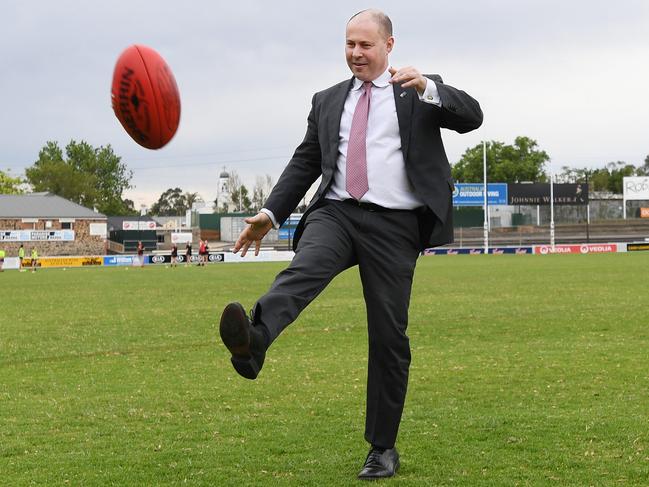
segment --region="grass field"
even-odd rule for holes
[[[40,270],[35,273],[0,273],[0,485],[240,485],[353,485],[368,448],[363,439],[366,360],[364,309],[356,268],[341,275],[273,345],[258,381],[241,380],[232,370],[226,349],[217,342],[219,310],[232,299],[251,306],[285,262],[182,268]],[[403,467],[391,485],[452,486],[606,486],[649,485],[649,252],[622,254],[562,256],[467,256],[422,258],[417,268],[409,330],[413,352],[409,391],[399,439]]]

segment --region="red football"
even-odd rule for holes
[[[168,143],[173,137],[178,127],[180,118],[180,97],[175,79],[168,65],[156,51],[143,45],[132,45],[123,52],[117,61],[114,72],[111,93],[113,109],[117,118],[130,136],[139,144],[150,149],[159,149]]]

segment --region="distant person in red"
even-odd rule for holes
[[[171,251],[171,266],[173,267],[177,267],[178,257],[178,248],[176,243],[173,243]]]
[[[205,243],[202,239],[200,240],[199,241],[199,261],[197,265],[200,266],[204,266],[205,254]]]
[[[144,246],[141,241],[138,241],[137,250],[138,259],[140,267],[144,267],[144,254],[143,256],[144,250]]]

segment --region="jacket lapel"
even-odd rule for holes
[[[340,83],[335,91],[332,95],[331,103],[326,104],[329,108],[328,119],[329,139],[333,149],[334,149],[333,153],[337,154],[338,150],[340,130],[340,124],[345,102],[352,85],[354,77],[353,77],[346,83]]]
[[[410,89],[405,90],[397,84],[393,84],[393,89],[401,141],[401,146],[404,160],[407,161],[407,157],[410,138],[410,134],[412,114],[414,99],[414,90]]]

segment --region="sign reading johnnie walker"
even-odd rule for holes
[[[518,184],[508,184],[508,201],[509,205],[550,205],[550,183],[520,183]],[[584,205],[588,204],[588,185],[583,183],[569,184],[553,184],[553,199],[554,205]]]

